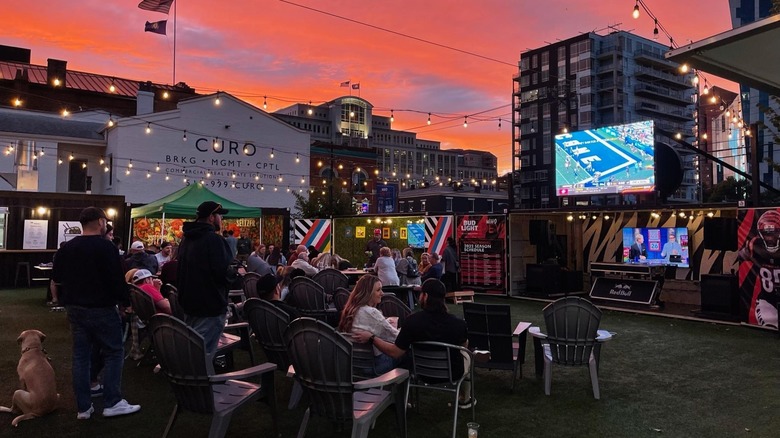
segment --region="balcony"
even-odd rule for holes
[[[678,64],[672,62],[664,59],[663,55],[652,52],[644,49],[634,51],[634,58],[637,63],[641,63],[647,65],[655,66],[662,69],[672,70],[676,70],[678,68]]]
[[[636,95],[655,99],[674,104],[691,104],[691,100],[684,92],[678,91],[673,91],[659,86],[647,84],[637,84],[634,89]]]
[[[693,120],[693,114],[692,110],[682,108],[656,104],[648,102],[639,102],[635,104],[635,110],[640,113],[648,114],[654,117],[659,117],[681,121],[685,122]]]
[[[635,70],[635,75],[638,77],[643,77],[648,78],[651,80],[660,80],[668,85],[673,86],[679,89],[691,88],[690,82],[687,77],[668,73],[648,67],[637,66]]]

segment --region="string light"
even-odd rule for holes
[[[160,170],[160,166],[158,162],[155,169],[158,173]]]
[[[392,122],[394,122],[394,111],[395,110],[391,109],[391,113],[390,120]]]
[[[431,114],[429,111],[428,115],[427,124],[430,125],[431,125]]]
[[[113,127],[115,123],[114,122],[112,118],[112,116],[110,116],[107,124],[109,128],[110,127]]]
[[[187,140],[187,133],[186,129],[183,133],[182,141],[186,142]]]
[[[151,178],[151,174],[148,170],[146,173],[146,178]]]
[[[148,134],[150,134],[152,130],[151,129],[150,123],[147,123],[146,130],[144,131]]]
[[[270,158],[272,158],[273,160],[274,156],[274,148],[272,148],[270,154]]]
[[[654,37],[653,35],[654,40],[657,40],[658,38],[659,31],[658,30],[658,22],[657,18],[654,19],[655,25],[653,32]]]
[[[67,117],[70,114],[68,110],[67,109],[63,109],[61,113],[63,117]]]
[[[169,98],[169,93],[168,91],[164,91],[162,96],[164,100]]]
[[[300,158],[298,153],[296,151],[296,156],[295,161],[296,163],[300,163]]]
[[[466,128],[468,127],[468,119],[467,121],[468,116],[464,116],[464,120],[463,127]]]
[[[18,107],[22,105],[23,101],[19,98],[18,97],[14,99],[13,103],[15,107]]]
[[[265,96],[262,98],[264,99],[263,104],[263,108],[266,109],[267,109],[267,97]]]
[[[113,78],[109,87],[109,91],[112,93],[116,92],[116,86],[114,85]]]
[[[75,157],[72,152],[71,152],[68,159],[69,159],[69,161],[75,160],[74,159]]]
[[[213,144],[213,148],[214,150],[218,150],[219,146],[218,138],[217,136],[214,140]]]
[[[170,180],[170,176],[166,173],[165,178],[166,181],[169,181]]]
[[[134,167],[132,159],[130,159],[128,164],[128,168],[132,168]]]
[[[218,92],[214,102],[215,105],[218,106],[222,103],[221,102],[220,97]]]
[[[633,10],[632,15],[634,19],[638,19],[640,15],[639,2],[639,0],[637,0],[635,6]]]

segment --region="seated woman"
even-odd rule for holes
[[[382,294],[382,283],[377,276],[366,274],[359,279],[343,310],[338,329],[342,332],[348,332],[365,331],[390,343],[394,343],[398,334],[397,323],[397,318],[385,318],[376,306],[381,300]],[[374,371],[378,374],[382,374],[396,367],[397,363],[394,359],[374,348]]]
[[[396,266],[391,256],[391,249],[388,247],[382,247],[379,252],[380,256],[377,259],[374,265],[375,272],[384,286],[397,286],[401,284],[396,271]]]
[[[420,262],[418,267],[418,271],[421,276],[425,274],[430,267],[432,266],[430,262],[430,255],[428,252],[424,252],[421,256]]]
[[[404,251],[404,256],[398,263],[396,269],[401,285],[422,285],[420,275],[417,263],[413,256],[413,250],[407,247]]]

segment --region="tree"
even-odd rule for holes
[[[714,186],[713,187],[707,198],[707,202],[735,202],[739,200],[744,200],[749,195],[751,185],[749,181],[745,179],[738,180],[732,176],[729,176],[723,181]]]
[[[343,216],[355,214],[355,207],[353,203],[351,195],[340,188],[332,184],[327,184],[319,188],[300,193],[296,192],[291,192],[296,200],[295,204],[296,212],[291,215],[294,218],[304,218],[308,219],[323,218],[328,218],[334,216]]]

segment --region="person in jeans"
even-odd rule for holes
[[[180,244],[178,254],[178,270],[177,274],[179,303],[185,315],[185,323],[203,336],[206,353],[210,354],[216,351],[218,341],[223,332],[226,320],[229,286],[237,277],[236,269],[230,265],[234,255],[224,238],[217,234],[221,227],[223,215],[229,213],[220,204],[212,201],[207,201],[198,205],[195,222],[186,222],[183,226],[184,236]]]
[[[73,337],[72,379],[78,411],[77,419],[89,419],[94,412],[91,396],[90,383],[91,359],[94,344],[99,346],[104,362],[103,377],[103,397],[104,403],[103,416],[108,417],[130,414],[140,410],[140,405],[132,405],[122,398],[121,383],[124,355],[121,318],[116,304],[129,302],[129,294],[123,276],[120,260],[115,246],[104,237],[107,224],[107,216],[103,210],[95,207],[88,207],[82,211],[79,218],[84,233],[65,244],[58,250],[58,258],[52,273],[53,280],[60,285],[60,299],[65,306]]]

